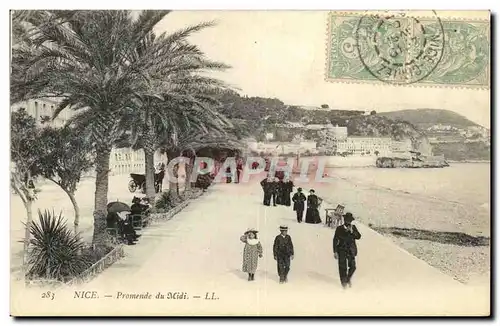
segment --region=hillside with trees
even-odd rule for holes
[[[490,154],[490,146],[488,141],[473,140],[473,136],[460,136],[460,132],[467,133],[474,133],[468,129],[478,127],[477,124],[454,112],[445,110],[433,109],[426,109],[404,110],[380,113],[373,110],[369,112],[358,110],[339,110],[333,109],[327,104],[322,103],[318,109],[293,105],[287,105],[281,100],[274,98],[253,97],[243,96],[234,91],[223,90],[218,95],[218,99],[221,104],[218,110],[233,121],[238,121],[238,129],[242,129],[259,141],[264,141],[266,133],[273,133],[275,141],[290,142],[297,135],[306,140],[321,142],[323,137],[316,129],[309,129],[304,126],[317,124],[322,125],[328,124],[346,126],[349,136],[380,137],[389,137],[395,140],[411,139],[414,150],[435,155],[442,155],[451,160],[489,160]],[[441,142],[430,139],[441,135],[456,137],[451,141]],[[437,127],[446,126],[444,130],[433,130]]]
[[[365,115],[365,111],[355,110],[342,110],[328,109],[328,104],[321,104],[322,109],[304,109],[298,106],[288,106],[278,99],[241,96],[233,91],[224,91],[220,96],[219,100],[222,104],[220,112],[232,119],[240,119],[245,122],[252,135],[258,140],[263,140],[266,133],[273,133],[277,141],[291,141],[294,135],[301,134],[305,139],[319,141],[317,130],[309,130],[299,127],[287,126],[286,123],[299,123],[303,125],[316,124],[329,124],[347,126],[349,135],[355,136],[378,137],[390,137],[396,140],[411,139],[418,149],[418,140],[425,139],[425,135],[410,123],[403,121],[395,121],[387,117],[379,115],[375,111],[371,111],[369,115]]]
[[[416,126],[421,129],[426,129],[433,125],[439,124],[448,125],[459,128],[479,126],[465,117],[449,110],[433,109],[412,109],[410,110],[403,110],[379,113],[378,115],[384,116],[394,120],[399,120],[406,121]]]

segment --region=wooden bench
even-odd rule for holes
[[[131,219],[133,228],[136,230],[141,230],[149,224],[151,220],[151,218],[149,214],[148,215],[142,214],[133,214],[135,215],[131,215]]]
[[[343,218],[344,209],[345,207],[339,204],[336,208],[326,208],[325,211],[326,215],[325,224],[329,227],[336,227],[342,224],[343,221],[342,216]]]

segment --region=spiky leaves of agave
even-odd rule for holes
[[[31,235],[29,255],[29,267],[27,273],[28,277],[53,279],[64,281],[79,274],[89,267],[91,263],[86,255],[83,255],[85,245],[78,234],[74,234],[66,224],[61,213],[57,216],[54,212],[50,212],[46,210],[42,213],[39,209],[38,213],[39,221],[31,223],[30,231]]]

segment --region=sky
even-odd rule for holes
[[[217,25],[191,36],[191,41],[198,45],[210,59],[220,61],[233,66],[229,71],[217,73],[217,77],[238,88],[243,95],[278,98],[287,104],[295,105],[318,106],[326,104],[335,109],[350,109],[375,110],[379,112],[423,108],[446,109],[456,112],[485,127],[490,128],[490,90],[457,89],[433,87],[394,86],[383,83],[377,85],[334,83],[325,81],[327,11],[174,11],[157,25],[157,32],[171,32],[184,27],[206,21],[216,21]]]

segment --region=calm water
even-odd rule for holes
[[[329,169],[328,174],[348,179],[353,182],[376,188],[384,188],[396,191],[401,191],[409,193],[437,198],[448,201],[457,202],[468,205],[489,209],[490,201],[490,163],[453,163],[450,167],[439,169],[390,169],[368,168],[343,168]]]

